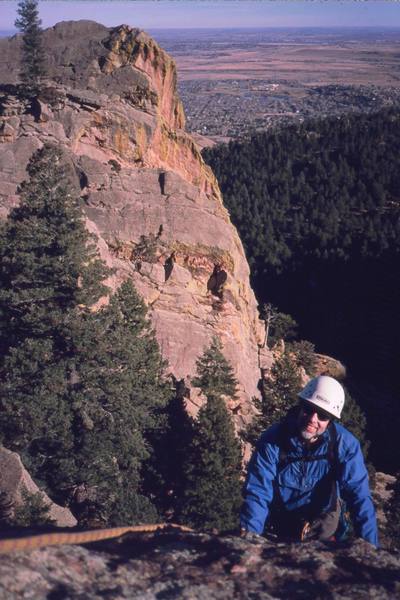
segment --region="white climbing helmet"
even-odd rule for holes
[[[309,402],[310,402],[336,417],[340,418],[341,412],[343,408],[345,400],[345,395],[343,387],[338,381],[331,377],[322,375],[311,379],[302,390],[298,394],[300,398]]]

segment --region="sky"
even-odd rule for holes
[[[44,0],[39,2],[40,14],[44,28],[63,20],[91,19],[108,26],[118,25],[124,23],[144,29],[173,28],[248,27],[345,27],[363,26],[400,27],[400,1],[389,0],[153,0]],[[13,31],[16,14],[17,0],[0,0],[0,30]]]

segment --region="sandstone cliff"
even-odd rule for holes
[[[176,91],[176,70],[173,60],[144,32],[124,25],[110,29],[89,21],[61,23],[43,33],[49,59],[46,88],[40,98],[29,107],[17,100],[16,91],[20,40],[18,36],[0,41],[0,116],[0,206],[3,216],[18,201],[17,186],[26,176],[26,165],[33,152],[47,142],[59,143],[74,161],[89,229],[97,233],[102,257],[117,270],[110,285],[115,288],[125,277],[130,277],[147,302],[163,355],[169,361],[169,370],[178,380],[184,377],[187,383],[195,368],[195,362],[215,333],[221,338],[226,356],[233,364],[240,386],[240,405],[234,406],[239,424],[247,420],[252,411],[251,396],[258,395],[259,365],[259,347],[263,338],[263,328],[258,318],[255,298],[249,284],[249,269],[239,237],[223,204],[217,183],[210,169],[205,165],[193,140],[184,130],[184,113]],[[194,413],[200,402],[193,391],[188,406]],[[262,364],[272,361],[268,351],[264,351]]]

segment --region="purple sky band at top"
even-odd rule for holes
[[[204,28],[271,27],[400,27],[400,2],[387,0],[222,0],[59,0],[39,1],[40,14],[44,28],[63,20],[91,19],[109,26],[113,26],[125,23],[145,29],[166,28]],[[17,1],[0,0],[0,31],[14,31]]]

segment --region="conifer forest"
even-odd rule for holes
[[[300,337],[314,341],[317,351],[340,358],[349,368],[347,384],[367,412],[369,426],[368,435],[372,441],[371,457],[379,468],[393,470],[397,468],[395,443],[381,444],[382,438],[396,440],[396,432],[400,424],[398,370],[400,327],[398,312],[400,297],[399,275],[400,229],[400,112],[393,108],[368,115],[356,114],[307,122],[256,135],[250,138],[205,150],[203,154],[217,176],[226,205],[242,239],[251,268],[252,283],[260,303],[271,302],[283,312],[291,315],[298,324]]]

